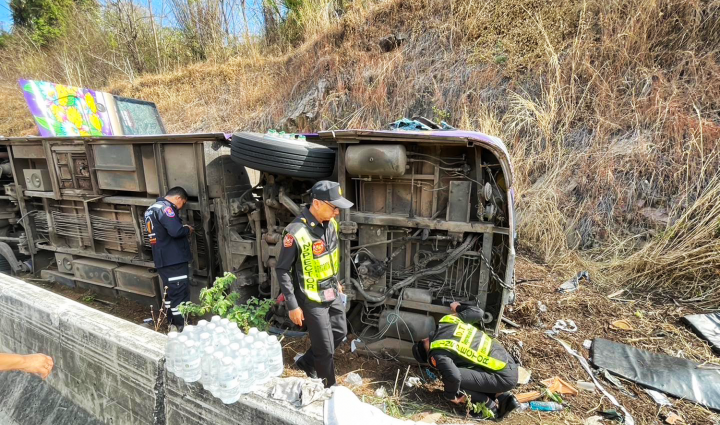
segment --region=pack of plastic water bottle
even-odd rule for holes
[[[283,369],[282,349],[277,337],[260,331],[256,328],[251,328],[247,334],[243,333],[235,323],[214,315],[210,322],[201,319],[196,326],[186,325],[181,333],[169,332],[165,355],[165,366],[168,371],[188,382],[200,382],[206,390],[227,404],[235,403],[241,396],[270,381],[272,377],[281,376]]]

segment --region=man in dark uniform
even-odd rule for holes
[[[179,212],[187,202],[188,195],[182,187],[172,187],[164,197],[157,198],[156,202],[147,209],[144,216],[146,227],[152,248],[154,262],[164,287],[168,287],[165,296],[165,307],[171,330],[181,331],[184,326],[184,319],[176,307],[181,303],[190,300],[189,285],[189,263],[192,259],[188,237],[194,230],[191,226],[183,225]]]
[[[453,403],[464,405],[469,397],[472,403],[479,403],[480,411],[477,415],[486,419],[501,418],[520,405],[509,391],[518,385],[518,367],[503,346],[474,325],[482,322],[483,314],[481,309],[455,302],[451,304],[451,309],[458,315],[447,315],[441,319],[436,331],[427,338],[416,343],[413,347],[413,355],[419,363],[428,363],[440,371],[444,387],[444,397]]]
[[[350,208],[353,204],[342,196],[342,191],[338,183],[327,181],[319,181],[311,188],[312,202],[284,231],[282,246],[276,266],[277,277],[285,299],[290,318],[296,325],[301,326],[306,323],[312,346],[295,364],[309,376],[321,378],[327,388],[336,383],[333,353],[346,336],[347,329],[345,311],[341,298],[342,290],[338,277],[340,262],[340,245],[338,235],[338,224],[335,218],[339,213],[340,208]]]

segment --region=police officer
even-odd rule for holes
[[[338,224],[335,219],[341,209],[349,208],[354,204],[342,196],[342,191],[338,183],[327,181],[319,181],[311,188],[312,204],[305,208],[295,220],[286,227],[283,233],[282,247],[277,261],[276,270],[278,280],[288,308],[290,318],[298,327],[306,323],[311,342],[311,348],[295,362],[297,367],[306,372],[307,376],[321,378],[327,388],[336,383],[333,355],[335,350],[344,339],[347,329],[344,305],[341,300],[342,288],[338,279],[340,263],[340,246],[338,236]]]
[[[156,202],[145,211],[145,223],[151,245],[154,262],[164,287],[168,287],[165,296],[165,308],[172,330],[182,331],[184,324],[184,320],[177,307],[181,303],[190,300],[189,285],[189,263],[192,258],[188,237],[194,230],[191,226],[183,224],[178,212],[186,204],[188,196],[186,191],[181,187],[172,187],[164,197],[157,198]]]
[[[479,403],[480,411],[476,415],[486,419],[501,418],[520,405],[517,400],[509,391],[518,385],[518,369],[513,359],[501,345],[474,325],[482,322],[483,314],[481,309],[455,302],[451,304],[451,309],[458,315],[446,315],[441,319],[437,329],[433,334],[413,345],[413,356],[419,363],[428,363],[440,371],[444,387],[444,397],[455,404],[464,405],[469,397],[472,403]]]

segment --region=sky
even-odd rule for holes
[[[12,24],[11,12],[9,6],[9,0],[0,0],[0,29],[9,30]]]
[[[261,0],[248,0],[247,3],[249,25],[253,33],[258,32],[261,26],[262,19],[257,7],[260,3]],[[12,20],[11,11],[9,5],[10,0],[0,0],[0,29],[7,31],[11,30]],[[151,0],[154,16],[159,17],[164,12],[165,17],[163,21],[166,26],[170,24],[167,10],[163,11],[162,2],[164,0]],[[147,5],[147,0],[140,0],[135,2],[142,5]]]

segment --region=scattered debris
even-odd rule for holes
[[[543,313],[547,312],[547,306],[540,301],[537,301],[538,310]]]
[[[612,299],[617,297],[621,295],[625,292],[625,289],[621,289],[607,296],[608,299]]]
[[[406,380],[405,384],[408,388],[412,388],[420,385],[421,383],[421,381],[419,377],[411,377]]]
[[[606,370],[601,368],[598,373],[602,373],[603,377],[617,388],[624,394],[633,398],[637,397],[635,394],[626,389],[619,379],[611,374]]]
[[[618,422],[623,423],[623,419],[622,417],[616,410],[612,409],[608,409],[601,412],[599,413],[607,420],[613,420]]]
[[[521,326],[518,324],[503,316],[502,321],[503,322],[511,326],[516,328],[520,328]]]
[[[499,332],[510,335],[514,334],[518,332],[518,330],[512,329],[503,329]]]
[[[600,338],[596,338],[593,343],[592,363],[599,367],[604,368],[619,376],[642,385],[676,397],[692,401],[703,405],[710,409],[720,411],[720,374],[716,370],[699,368],[700,364],[684,359],[651,352]]]
[[[635,330],[634,329],[628,320],[624,319],[620,319],[622,320],[617,320],[611,323],[610,328],[616,330],[631,331]]]
[[[584,348],[588,350],[590,350],[592,346],[592,341],[590,340],[584,340],[583,345]]]
[[[538,391],[530,391],[532,392],[521,393],[516,395],[517,400],[521,403],[526,403],[531,401],[536,400],[541,397],[542,394]]]
[[[601,425],[604,418],[601,416],[594,416],[587,418],[583,423],[583,425]]]
[[[557,291],[561,293],[568,293],[573,292],[579,289],[580,282],[582,281],[586,284],[590,282],[589,273],[586,271],[582,271],[572,278],[568,280],[558,287]]]
[[[375,396],[379,398],[383,398],[387,397],[387,392],[384,387],[381,386],[381,387],[376,390],[374,394],[375,394]]]
[[[671,412],[665,417],[665,422],[671,425],[673,425],[677,423],[681,423],[684,421],[683,420],[680,416],[673,412]]]
[[[357,349],[357,344],[360,343],[364,343],[358,337],[351,342],[351,352],[353,352],[354,353]]]
[[[672,406],[672,404],[668,398],[663,394],[657,391],[651,389],[645,388],[644,391],[660,406]]]
[[[524,385],[526,384],[530,381],[531,377],[531,371],[523,367],[518,367],[518,384],[520,385]]]
[[[682,321],[688,325],[692,330],[696,334],[701,338],[708,341],[716,354],[720,355],[720,313],[713,313],[709,314],[690,315],[682,317]]]
[[[624,406],[620,405],[616,398],[605,390],[596,379],[586,359],[579,354],[567,343],[552,336],[550,337],[562,345],[567,352],[579,360],[584,370],[589,374],[596,386],[610,401],[614,405],[620,407],[625,414],[625,423],[628,425],[635,425],[634,419]]]
[[[555,402],[531,401],[529,404],[530,409],[534,411],[560,411],[564,409],[563,405]]]
[[[583,381],[577,381],[576,383],[578,387],[579,388],[586,391],[595,392],[596,388],[594,384],[595,383]]]
[[[540,382],[547,387],[551,391],[555,393],[566,394],[576,396],[579,392],[578,390],[568,383],[559,377],[555,376],[556,377],[550,378]]]
[[[425,373],[427,376],[429,382],[433,382],[437,380],[438,379],[437,377],[430,369],[426,368],[425,369]]]
[[[577,332],[578,328],[573,320],[557,320],[555,324],[552,329],[554,332],[558,333],[562,331],[573,333]]]
[[[359,374],[358,374],[354,372],[350,372],[346,377],[345,379],[345,383],[349,385],[351,387],[362,385],[363,381]]]
[[[325,389],[320,379],[290,377],[277,380],[275,385],[270,392],[270,397],[288,402],[299,407],[308,405],[316,401],[329,399],[333,391],[329,389]]]
[[[644,318],[644,314],[640,311],[636,311],[635,310],[634,315],[640,319],[643,319]]]

